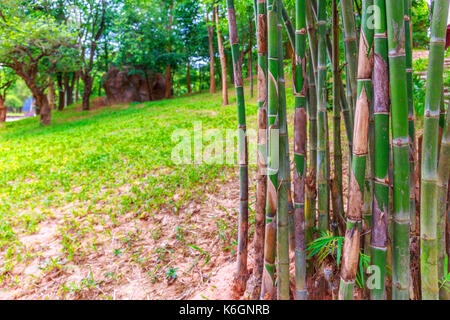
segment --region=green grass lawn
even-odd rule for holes
[[[82,248],[78,245],[95,223],[102,223],[105,216],[114,223],[119,217],[132,213],[136,220],[150,217],[163,207],[175,211],[189,200],[202,198],[206,192],[212,191],[235,175],[233,165],[208,164],[176,165],[171,160],[172,149],[179,142],[170,140],[175,129],[187,129],[191,132],[194,121],[201,121],[204,128],[235,129],[237,125],[234,91],[230,89],[230,106],[222,106],[220,92],[213,94],[200,94],[163,101],[108,107],[80,113],[74,105],[61,112],[54,111],[51,127],[40,127],[38,118],[30,118],[16,122],[1,124],[0,129],[0,233],[0,280],[5,281],[11,285],[11,272],[17,264],[33,260],[36,254],[21,242],[21,235],[36,233],[41,222],[53,219],[63,207],[68,214],[67,223],[60,228],[62,250],[57,259],[73,260],[76,255],[83,255]],[[247,98],[247,114],[249,123],[254,123],[256,118],[256,100]],[[83,226],[79,225],[72,217],[87,216],[96,220]],[[128,192],[119,192],[124,189]]]

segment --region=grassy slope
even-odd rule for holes
[[[215,191],[218,185],[230,179],[234,172],[231,165],[174,165],[171,160],[171,151],[178,141],[171,141],[171,136],[175,129],[185,128],[192,132],[193,121],[202,121],[203,128],[236,129],[236,116],[234,94],[230,95],[230,106],[221,107],[220,92],[214,95],[201,94],[169,100],[142,104],[120,105],[81,113],[73,106],[62,112],[54,112],[52,126],[44,128],[39,126],[38,119],[29,119],[0,125],[0,228],[0,281],[9,285],[19,285],[12,280],[14,266],[32,261],[38,254],[21,242],[21,237],[26,234],[32,235],[38,231],[41,222],[54,218],[61,208],[67,208],[64,225],[59,227],[61,250],[56,256],[59,261],[70,261],[77,257],[87,254],[86,247],[79,244],[90,233],[95,234],[92,226],[97,224],[108,225],[103,232],[105,236],[111,236],[111,231],[119,217],[132,213],[135,219],[147,219],[163,207],[176,211],[190,199],[203,199],[205,192]],[[250,125],[254,126],[256,115],[255,100],[248,100],[247,111]],[[81,226],[74,217],[90,216],[91,222]],[[95,249],[96,240],[91,240]],[[124,189],[128,192],[117,192]]]

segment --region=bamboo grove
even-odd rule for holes
[[[229,28],[237,102],[239,139],[240,194],[237,269],[234,280],[234,290],[246,299],[291,299],[304,300],[326,297],[316,292],[329,290],[328,298],[344,300],[357,299],[448,299],[449,223],[448,187],[450,168],[450,118],[443,99],[443,81],[446,25],[449,9],[449,0],[435,0],[432,14],[428,73],[426,87],[423,133],[415,125],[412,48],[411,0],[362,0],[357,8],[353,0],[295,0],[294,10],[288,10],[282,0],[254,0],[255,24],[257,28],[258,126],[256,194],[252,273],[248,264],[249,244],[249,172],[244,93],[241,67],[238,60],[240,52],[234,0],[227,0]],[[420,268],[413,268],[412,240],[417,238]],[[285,64],[289,58],[292,64],[292,84],[285,80]],[[288,90],[292,90],[294,105],[287,104]],[[320,276],[330,289],[317,287]],[[292,55],[287,56],[286,46],[291,46]]]

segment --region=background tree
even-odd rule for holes
[[[181,54],[180,58],[187,63],[186,77],[187,89],[188,93],[191,93],[190,82],[190,67],[192,62],[206,59],[208,57],[209,53],[208,32],[206,23],[203,17],[203,13],[197,1],[193,0],[178,1],[174,8],[174,14],[173,29],[177,31],[177,37],[173,36],[176,47],[175,50]]]
[[[63,26],[58,25],[53,18],[32,7],[30,7],[17,0],[5,0],[1,2],[0,11],[2,19],[0,21],[0,32],[4,35],[0,39],[0,64],[13,69],[16,74],[23,79],[32,93],[37,105],[42,125],[49,125],[51,121],[51,111],[46,92],[48,85],[48,74],[55,71],[58,63],[64,56],[65,49],[74,45],[74,38],[70,32]]]
[[[6,97],[8,90],[13,86],[16,79],[15,80],[15,75],[11,72],[12,70],[8,68],[0,68],[0,122],[4,122],[6,119],[6,104],[5,106]]]
[[[84,88],[82,100],[82,106],[83,110],[89,110],[90,106],[90,97],[92,92],[93,80],[92,72],[94,65],[94,60],[96,53],[98,43],[105,29],[106,20],[106,16],[110,9],[111,3],[106,4],[106,0],[73,0],[72,4],[75,6],[75,13],[74,26],[78,32],[78,44],[80,48],[80,54],[82,62],[82,67],[80,71],[80,76],[84,83]]]

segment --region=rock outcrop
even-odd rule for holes
[[[131,68],[124,68],[120,69],[116,67],[112,67],[103,77],[103,86],[105,90],[108,104],[140,102],[159,100],[164,99],[165,85],[165,80],[163,75],[157,73],[152,75],[146,75],[141,72],[130,72]]]

